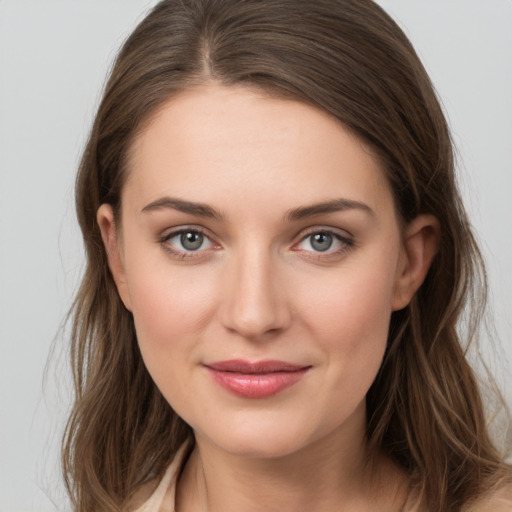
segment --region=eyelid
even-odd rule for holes
[[[301,240],[312,234],[319,233],[329,233],[343,239],[353,239],[354,235],[345,229],[329,226],[319,225],[315,225],[302,230],[296,237]]]
[[[198,258],[205,257],[207,252],[219,249],[220,245],[209,232],[209,231],[201,226],[193,225],[181,225],[165,230],[159,238],[158,241],[166,251],[174,257],[181,259]],[[176,247],[169,243],[170,240],[175,237],[187,232],[195,232],[199,233],[206,238],[210,242],[211,246],[203,249],[194,250],[183,250]]]
[[[330,226],[324,226],[320,225],[310,227],[301,231],[295,238],[291,250],[296,252],[309,253],[308,257],[313,257],[316,259],[324,259],[339,256],[355,246],[355,241],[353,235],[347,230]],[[206,257],[212,250],[217,250],[222,248],[210,231],[201,226],[192,224],[177,226],[164,230],[158,241],[167,252],[177,259],[202,258]],[[210,241],[211,246],[203,249],[193,250],[182,250],[169,243],[169,240],[187,231],[191,231],[199,233]],[[322,233],[332,235],[336,241],[342,246],[333,250],[329,248],[325,251],[312,251],[296,247],[303,242],[310,236],[318,233]]]
[[[315,260],[333,257],[340,256],[355,246],[354,236],[346,230],[338,228],[323,226],[313,226],[302,231],[297,236],[298,240],[293,243],[292,248],[293,251],[301,252],[310,257],[314,258]],[[319,233],[328,234],[333,236],[335,240],[341,244],[341,247],[334,249],[328,249],[325,251],[312,251],[298,248],[299,245],[309,237]]]

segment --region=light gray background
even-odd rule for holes
[[[0,0],[0,512],[66,510],[58,466],[58,445],[68,404],[69,378],[61,368],[65,365],[65,335],[57,333],[80,277],[82,259],[81,244],[75,224],[72,193],[74,173],[108,66],[122,40],[155,0]],[[381,4],[400,22],[415,45],[437,87],[449,117],[459,151],[463,191],[489,267],[495,321],[504,352],[512,360],[512,271],[512,34],[512,2],[508,0],[380,0]],[[510,403],[512,382],[506,367],[486,347],[486,356],[493,366]],[[56,348],[43,391],[44,368],[54,338]]]

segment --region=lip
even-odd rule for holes
[[[278,360],[268,360],[253,362],[241,360],[230,360],[208,363],[203,365],[209,372],[215,382],[228,391],[237,396],[256,399],[270,397],[299,382],[311,366],[298,365]]]

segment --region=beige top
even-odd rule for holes
[[[189,454],[190,450],[190,442],[185,442],[179,449],[176,454],[173,461],[166,471],[162,479],[151,496],[141,507],[137,508],[134,512],[162,512],[162,507],[165,499],[167,503],[171,503],[173,508],[164,512],[175,512],[176,484],[185,460]],[[466,510],[468,512],[512,512],[512,487],[507,487],[500,492],[496,493],[489,498]],[[410,495],[404,507],[404,511],[409,512],[419,512],[421,508],[413,498],[414,497]]]
[[[172,463],[167,469],[162,479],[149,499],[140,507],[133,512],[160,512],[164,499],[173,504],[173,508],[167,512],[175,512],[175,508],[174,506],[177,481],[185,459],[189,452],[190,443],[184,443],[177,452]]]

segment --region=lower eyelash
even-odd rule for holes
[[[199,233],[205,237],[208,237],[202,230],[195,228],[183,228],[169,233],[159,238],[159,242],[165,251],[173,257],[177,259],[182,260],[189,258],[198,258],[202,251],[183,251],[175,249],[170,245],[167,242],[171,239],[181,234],[189,231],[193,231]]]
[[[340,257],[352,250],[356,245],[354,240],[355,239],[343,236],[331,230],[319,230],[317,229],[306,234],[301,238],[301,242],[313,235],[319,233],[323,233],[328,234],[338,241],[341,245],[337,250],[323,252],[317,251],[303,251],[304,256],[315,261],[327,261],[330,259],[335,259]]]
[[[186,252],[178,251],[169,246],[164,243],[161,244],[164,250],[174,258],[179,260],[183,260],[192,257],[196,257],[193,252]]]
[[[333,231],[325,230],[316,230],[302,236],[301,241],[317,233],[325,233],[330,235],[341,243],[342,245],[339,249],[324,253],[320,252],[304,251],[308,255],[307,257],[317,260],[340,256],[354,248],[356,244],[353,238],[345,237]],[[163,249],[174,258],[179,260],[183,260],[191,258],[198,258],[204,251],[183,251],[175,249],[170,245],[167,242],[174,237],[188,231],[194,231],[208,237],[202,230],[194,228],[195,229],[185,228],[171,232],[159,238],[159,243]]]

